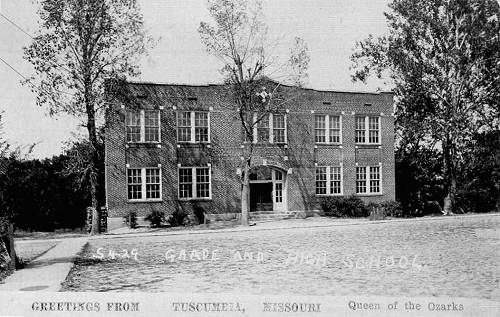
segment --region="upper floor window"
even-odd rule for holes
[[[180,167],[178,171],[178,191],[180,199],[211,199],[211,176],[210,167]]]
[[[333,115],[315,115],[315,143],[341,143],[341,117]]]
[[[343,185],[342,166],[324,166],[322,167],[316,167],[316,195],[342,195],[343,191]]]
[[[182,111],[178,113],[177,120],[177,138],[178,142],[193,143],[210,143],[210,117],[209,112],[189,111]]]
[[[368,166],[364,167],[356,167],[356,194],[377,194],[381,193],[381,172],[380,174],[381,166]]]
[[[161,200],[161,168],[128,168],[127,171],[127,184],[128,200]]]
[[[140,110],[134,111],[130,110],[126,112],[126,136],[127,142],[145,142],[149,143],[160,142],[160,110]]]
[[[254,126],[253,134],[255,143],[267,143],[282,144],[286,143],[287,138],[286,115],[284,114],[274,114],[272,113],[259,116],[258,114],[254,114],[254,122],[258,121]]]
[[[355,119],[355,143],[376,144],[380,144],[380,117],[370,116],[357,116]]]

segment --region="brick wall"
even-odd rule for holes
[[[153,210],[160,210],[170,213],[179,207],[191,212],[196,207],[201,207],[210,213],[232,213],[240,211],[240,180],[236,170],[241,167],[242,137],[238,114],[232,102],[230,92],[226,87],[218,85],[196,86],[128,83],[119,92],[114,94],[106,113],[106,179],[107,201],[110,217],[120,217],[133,210],[140,216],[145,216]],[[320,91],[282,86],[281,95],[290,97],[286,104],[288,145],[257,145],[254,153],[253,166],[267,164],[276,166],[285,172],[288,210],[310,210],[318,208],[315,192],[315,166],[339,166],[342,162],[344,195],[355,194],[355,165],[382,165],[382,194],[372,196],[359,196],[366,201],[394,200],[394,126],[392,94],[384,93],[378,94]],[[161,144],[127,144],[125,130],[125,108],[150,109],[160,109],[161,127]],[[130,168],[153,167],[161,166],[162,176],[162,202],[129,202],[127,198],[127,163]],[[183,166],[211,166],[212,188],[212,200],[180,201],[178,197],[177,173],[179,164]],[[180,110],[199,110],[210,111],[211,143],[207,144],[178,145],[176,141],[176,113]],[[314,145],[314,114],[340,115],[342,119],[342,145]],[[354,127],[356,114],[381,116],[381,146],[364,145],[356,146],[354,142]]]

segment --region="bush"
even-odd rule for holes
[[[128,227],[133,229],[137,227],[137,215],[135,211],[130,211],[128,214],[123,217],[125,222],[126,223]]]
[[[369,210],[360,198],[355,196],[346,197],[325,197],[321,199],[321,207],[327,216],[342,217],[365,217],[369,216]]]
[[[196,205],[195,205],[193,209],[194,215],[195,215],[198,222],[198,224],[204,224],[205,222],[205,210],[203,207]]]
[[[150,214],[145,217],[145,220],[150,222],[151,227],[156,228],[161,227],[162,225],[165,221],[165,216],[164,212],[160,211],[152,211]]]
[[[168,221],[169,223],[172,227],[183,226],[185,222],[186,216],[187,218],[187,213],[183,210],[179,208],[178,208],[169,216]]]

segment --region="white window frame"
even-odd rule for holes
[[[156,144],[161,143],[161,111],[156,109],[142,109],[137,111],[131,110],[133,109],[128,109],[125,114],[126,118],[125,119],[125,138],[128,139],[127,136],[127,117],[130,111],[131,112],[139,112],[140,120],[140,140],[138,141],[125,141],[128,143],[141,143]],[[158,119],[158,141],[146,141],[145,138],[145,111],[154,111],[157,113]]]
[[[211,142],[211,118],[210,111],[187,111],[179,110],[176,114],[176,139],[178,144],[210,144]],[[196,131],[195,120],[196,116],[195,113],[205,113],[207,114],[208,126],[208,141],[196,141]],[[190,113],[190,124],[189,128],[191,129],[190,137],[190,141],[183,141],[179,140],[179,135],[178,131],[179,127],[178,123],[180,113]]]
[[[282,115],[284,118],[284,142],[274,142],[274,122],[273,113],[269,113],[265,115],[267,115],[269,120],[269,124],[268,126],[269,132],[269,136],[268,143],[272,144],[283,145],[288,144],[287,114],[285,113],[275,113],[278,115]],[[253,114],[253,143],[259,143],[258,136],[258,127],[257,119],[258,115],[255,111]]]
[[[343,142],[343,124],[342,115],[336,114],[324,114],[318,113],[320,114],[314,114],[314,140],[315,144],[337,145],[341,145]],[[339,123],[340,127],[339,136],[339,142],[330,142],[330,117],[339,117]],[[319,117],[317,116],[321,116],[325,118],[325,142],[317,142],[316,139],[316,117]]]
[[[365,180],[366,192],[362,193],[357,193],[356,191],[356,195],[363,196],[372,196],[383,195],[383,183],[382,174],[383,176],[382,169],[382,165],[378,164],[380,165],[372,165],[356,166],[356,168],[360,168],[364,167],[366,169],[365,172],[366,173]],[[371,167],[378,167],[379,169],[379,191],[377,192],[372,192],[371,190],[370,183],[371,179],[370,170]],[[356,180],[355,178],[355,185],[358,181],[357,178]],[[357,187],[355,189],[357,192]],[[356,171],[356,175],[357,177],[357,173]]]
[[[127,183],[126,181],[127,187],[126,189],[127,193],[127,198],[129,202],[161,202],[162,200],[162,171],[161,167],[127,167]],[[146,198],[147,194],[146,187],[146,170],[148,169],[152,169],[159,170],[159,179],[160,177],[159,189],[160,197],[158,198]],[[128,196],[128,185],[129,187],[128,178],[128,170],[140,170],[141,184],[141,194],[142,198],[140,199],[129,199]]]
[[[381,136],[382,138],[381,131],[381,116],[372,115],[368,115],[364,116],[360,115],[361,116],[356,116],[356,118],[364,118],[364,131],[365,133],[364,138],[364,142],[356,142],[356,140],[355,139],[355,144],[363,144],[376,145],[380,145],[381,143]],[[370,142],[370,140],[369,133],[370,135],[369,120],[371,118],[377,118],[378,120],[378,142]],[[357,130],[355,126],[355,131]]]
[[[344,185],[343,168],[343,164],[339,164],[341,165],[329,166],[315,166],[315,192],[317,196],[343,196],[344,194]],[[317,194],[316,191],[317,187],[316,186],[316,169],[318,168],[326,168],[326,194]],[[340,193],[331,193],[331,168],[340,168]]]
[[[199,200],[212,200],[212,171],[211,166],[179,166],[177,170],[177,183],[178,199],[182,201]],[[203,169],[201,168],[207,169],[208,167],[209,183],[209,197],[197,197],[196,188],[197,183],[196,180],[196,169]],[[191,187],[192,193],[192,197],[185,197],[181,198],[180,193],[180,184],[179,171],[182,169],[191,169],[191,174],[192,180],[191,178],[192,189]]]

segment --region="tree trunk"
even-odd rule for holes
[[[443,211],[443,215],[452,215],[455,202],[455,197],[457,186],[456,167],[454,163],[454,151],[452,150],[453,146],[450,137],[448,136],[443,147],[443,155],[445,171],[446,197],[444,198]]]
[[[246,226],[250,225],[249,224],[249,202],[250,204],[249,197],[249,170],[250,170],[248,162],[246,163],[245,164],[244,171],[243,184],[241,194],[241,225]]]
[[[95,109],[91,89],[92,85],[90,75],[85,77],[85,102],[87,118],[87,128],[92,149],[92,165],[90,170],[89,181],[92,209],[92,225],[90,234],[95,235],[100,233],[99,228],[98,200],[97,197],[97,169],[99,165],[98,148],[99,146],[97,136],[95,118]]]

